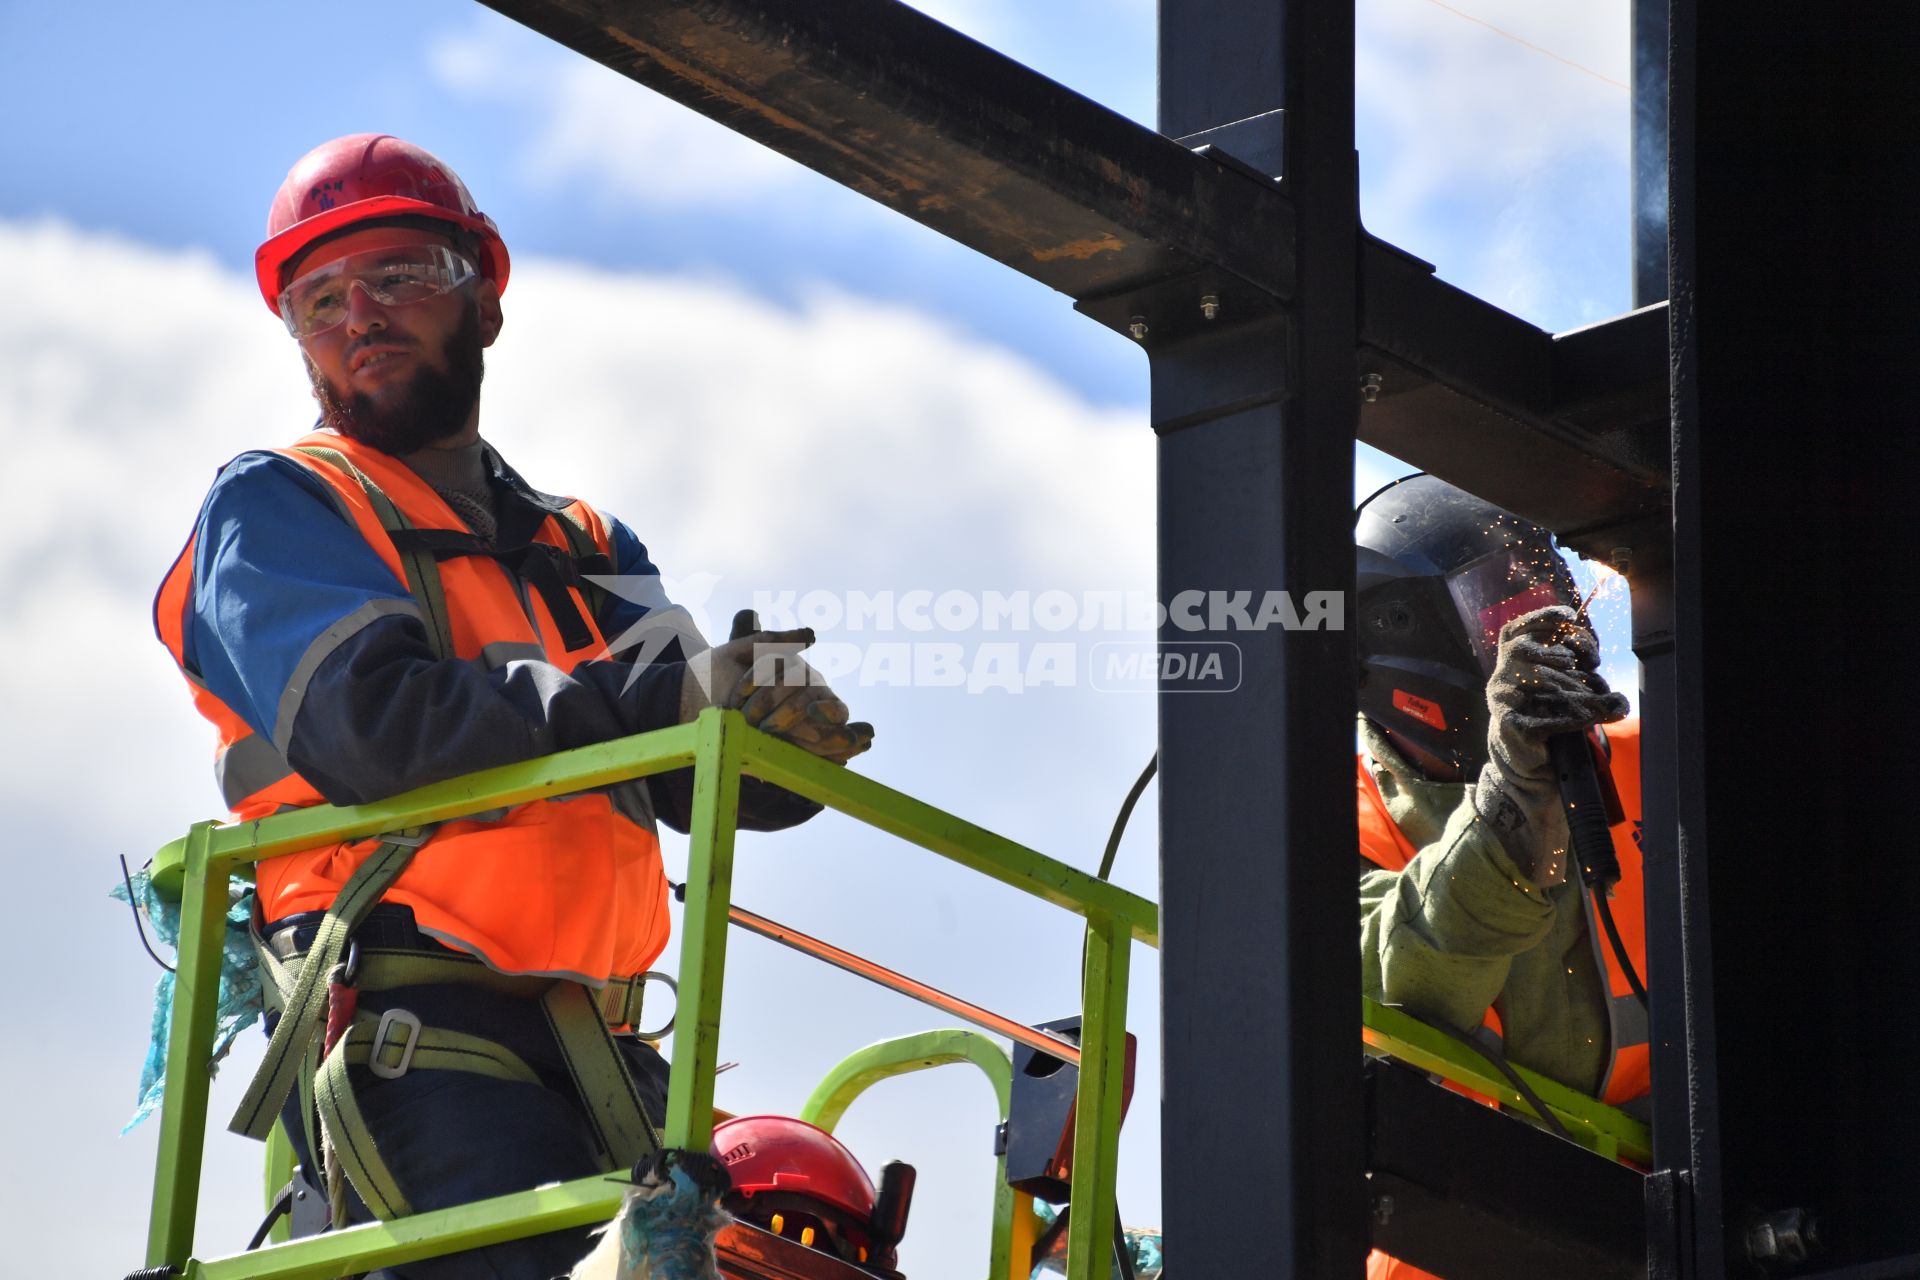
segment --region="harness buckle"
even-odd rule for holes
[[[371,1072],[377,1077],[385,1079],[398,1079],[407,1072],[420,1039],[422,1024],[418,1016],[405,1009],[393,1008],[384,1012],[376,1029],[367,1064]],[[406,1036],[399,1063],[393,1067],[382,1062],[380,1056],[386,1046],[390,1029],[397,1025],[406,1028]]]
[[[382,834],[377,838],[385,843],[416,849],[424,845],[433,833],[432,827],[423,827],[414,834],[408,834],[404,832],[391,832]]]
[[[648,981],[657,981],[666,985],[674,995],[676,1003],[675,1010],[662,1027],[652,1030],[641,1030],[636,1024],[634,1034],[640,1039],[654,1041],[661,1039],[673,1031],[677,1017],[677,983],[673,977],[661,971],[648,971],[635,978],[635,994],[640,993]],[[636,1007],[635,1014],[640,1011]],[[634,1021],[637,1025],[637,1016]]]

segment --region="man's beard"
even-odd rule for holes
[[[445,370],[422,364],[386,407],[377,406],[370,395],[359,391],[343,397],[309,360],[308,371],[325,425],[354,440],[395,456],[404,456],[462,431],[478,399],[484,371],[478,307],[470,298],[459,327],[448,339],[441,354]]]

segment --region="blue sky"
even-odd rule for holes
[[[720,621],[764,590],[1128,591],[1152,588],[1152,447],[1142,355],[1053,294],[567,53],[475,4],[420,0],[407,4],[275,5],[0,5],[0,260],[10,287],[0,314],[0,431],[15,538],[1,556],[1,782],[15,875],[0,952],[9,973],[35,973],[0,1059],[0,1087],[39,1105],[15,1109],[0,1173],[12,1257],[28,1273],[122,1274],[139,1260],[156,1126],[116,1137],[133,1098],[152,978],[121,907],[103,898],[119,852],[134,862],[218,805],[207,772],[211,739],[146,625],[146,606],[217,465],[243,448],[287,442],[312,418],[293,348],[252,290],[248,267],[273,189],[300,153],[336,134],[380,129],[416,140],[454,165],[501,227],[516,259],[505,335],[490,355],[483,430],[538,484],[595,500],[634,524],[681,595]],[[1436,263],[1443,276],[1548,329],[1571,328],[1628,308],[1625,91],[1626,0],[1362,0],[1358,72],[1364,215],[1371,230]],[[1058,857],[1092,867],[1120,798],[1153,747],[1152,699],[1097,691],[1075,687],[844,689],[881,735],[862,770]],[[1078,940],[1068,922],[845,822],[824,819],[788,837],[743,841],[739,900],[1012,1015],[1039,1021],[1071,1006]],[[743,938],[732,949],[722,1106],[792,1111],[829,1064],[866,1041],[938,1024],[931,1014]],[[939,1071],[880,1090],[852,1110],[841,1132],[871,1168],[899,1155],[920,1164],[922,1205],[903,1257],[915,1280],[975,1276],[983,1252],[990,1108],[977,1081]],[[1152,119],[1153,9],[1148,0],[928,0],[928,11],[1140,121]],[[1137,952],[1132,1022],[1142,1038],[1141,1094],[1124,1138],[1121,1203],[1134,1223],[1157,1220],[1155,967]],[[220,1136],[211,1148],[202,1252],[236,1249],[257,1217],[257,1147]],[[1124,843],[1115,878],[1155,895],[1152,791]],[[742,476],[806,468],[806,500],[772,501]],[[1619,606],[1601,618],[1617,683],[1632,684]],[[1397,472],[1392,460],[1361,450],[1355,485],[1363,492]],[[216,1084],[215,1111],[231,1106],[244,1065]],[[942,635],[974,662],[991,635]],[[1456,13],[1457,9],[1581,66],[1573,68]]]

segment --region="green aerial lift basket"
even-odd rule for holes
[[[211,1051],[229,879],[264,858],[692,766],[695,776],[685,913],[680,943],[679,1012],[663,1142],[669,1147],[705,1150],[711,1133],[738,791],[743,772],[771,782],[1085,918],[1086,940],[1068,1244],[1069,1280],[1105,1280],[1110,1265],[1131,943],[1159,944],[1155,903],[750,728],[738,712],[711,709],[691,723],[468,775],[368,806],[318,806],[243,824],[202,823],[160,851],[151,870],[156,887],[182,901],[180,952],[146,1266],[173,1269],[190,1280],[319,1280],[610,1219],[619,1207],[623,1185],[597,1176],[208,1260],[195,1259],[192,1246],[205,1136]],[[830,1129],[861,1090],[894,1075],[951,1062],[972,1062],[987,1074],[1004,1119],[1011,1076],[1005,1049],[975,1032],[952,1029],[890,1041],[861,1050],[832,1071],[805,1106],[804,1117]],[[1366,1046],[1516,1107],[1526,1106],[1503,1077],[1472,1049],[1398,1011],[1363,1003]],[[1646,1162],[1652,1153],[1647,1129],[1631,1117],[1522,1070],[1533,1090],[1576,1140],[1605,1156]],[[988,1280],[1023,1278],[1033,1230],[1031,1204],[997,1177]]]

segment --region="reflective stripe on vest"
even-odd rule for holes
[[[249,733],[218,752],[215,765],[216,780],[230,809],[237,809],[251,797],[289,779],[294,772],[281,753],[273,744],[258,734]]]
[[[664,947],[670,926],[650,792],[643,781],[576,795],[545,799],[444,824],[384,898],[411,907],[421,930],[504,971],[572,978],[592,984],[646,970]],[[607,656],[581,575],[531,591],[490,555],[456,552],[439,561],[422,552],[436,582],[453,655],[494,671],[516,661],[542,661],[567,672],[582,661]],[[315,640],[278,703],[270,741],[259,738],[239,715],[188,675],[195,706],[219,731],[216,773],[235,820],[248,820],[324,801],[284,760],[309,676],[352,635],[384,616],[422,613],[414,600],[378,600],[341,619]],[[399,460],[328,432],[318,432],[279,452],[320,479],[336,506],[401,582],[409,582],[408,565],[381,521],[380,499],[413,530],[472,534],[438,494]],[[361,841],[272,858],[256,867],[259,902],[265,920],[326,908],[377,841]],[[531,557],[552,569],[591,554],[612,565],[608,526],[590,507],[578,502],[544,520]],[[188,542],[156,599],[156,629],[184,672],[184,620],[192,592],[193,542]],[[568,648],[562,633],[577,632],[584,619],[591,643]],[[579,615],[563,626],[554,605]]]

